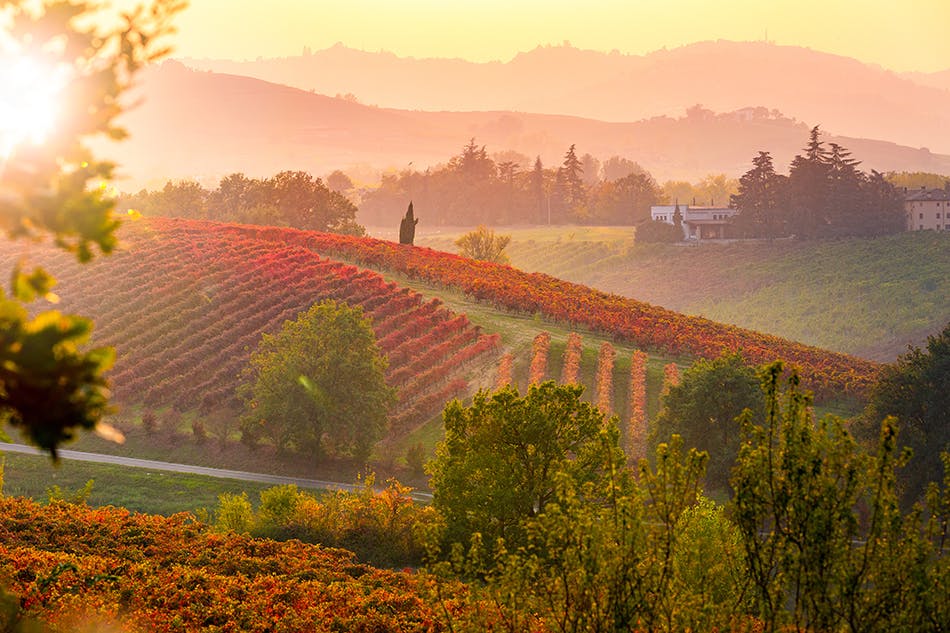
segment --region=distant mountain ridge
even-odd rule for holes
[[[229,173],[240,172],[261,178],[285,170],[306,170],[316,175],[358,164],[386,168],[422,170],[447,161],[473,137],[491,152],[512,149],[531,157],[540,155],[545,165],[559,165],[568,146],[604,159],[617,154],[637,161],[659,179],[698,179],[707,174],[720,172],[736,176],[748,170],[757,151],[769,150],[781,170],[806,143],[809,124],[789,119],[763,108],[749,108],[727,115],[694,108],[683,118],[658,117],[631,123],[613,123],[569,116],[533,114],[507,111],[457,112],[427,112],[377,108],[247,77],[191,70],[171,60],[144,73],[142,82],[132,97],[138,103],[120,119],[132,134],[130,140],[103,148],[103,153],[121,164],[119,187],[130,192],[144,186],[159,187],[169,178],[197,178],[212,185]],[[826,139],[850,148],[864,169],[922,171],[950,173],[950,157],[885,141],[837,136],[826,126]]]
[[[764,42],[736,42],[720,40],[697,43],[640,56],[582,50],[567,46],[540,47],[503,62],[474,63],[458,59],[407,59],[385,52],[364,52],[338,45],[305,56],[245,61],[183,59],[189,67],[251,76],[329,95],[352,94],[364,102],[392,108],[457,111],[504,110],[570,115],[607,121],[630,122],[661,115],[676,116],[697,103],[720,113],[751,106],[763,106],[849,136],[891,140],[896,143],[950,154],[950,81],[942,73],[901,75],[854,59],[793,46],[781,46]]]

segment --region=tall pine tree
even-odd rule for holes
[[[743,236],[773,238],[785,234],[784,223],[786,178],[776,173],[769,152],[760,151],[753,161],[753,168],[739,179],[739,193],[731,196],[731,205],[739,211],[734,222]]]
[[[789,215],[790,231],[802,238],[821,237],[828,222],[829,210],[830,166],[829,153],[820,139],[820,126],[815,126],[810,132],[809,141],[804,151],[804,155],[797,155],[791,163],[788,183],[790,200]]]

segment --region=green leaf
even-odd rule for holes
[[[28,303],[39,297],[43,298],[52,303],[56,303],[60,300],[51,290],[56,283],[56,279],[41,267],[36,267],[32,273],[28,274],[23,272],[19,264],[13,269],[11,284],[13,296],[21,302]]]

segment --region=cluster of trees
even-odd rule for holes
[[[708,453],[689,447],[678,433],[658,445],[652,463],[642,459],[636,472],[626,466],[614,418],[607,421],[597,407],[579,400],[580,387],[550,383],[532,386],[523,398],[511,388],[478,395],[470,408],[454,403],[445,410],[446,436],[430,466],[435,508],[444,521],[432,534],[433,572],[471,579],[472,601],[493,604],[490,617],[501,617],[507,630],[737,630],[939,630],[950,618],[950,561],[945,552],[950,506],[950,455],[943,453],[944,479],[930,484],[920,505],[905,514],[898,503],[897,473],[904,464],[893,417],[884,420],[870,452],[856,441],[840,418],[813,419],[808,396],[799,391],[797,376],[776,362],[752,376],[762,389],[756,394],[739,358],[731,355],[683,377],[687,391],[729,392],[734,376],[749,405],[735,422],[719,403],[710,402],[705,432],[733,424],[736,439],[712,438],[713,443],[730,444],[734,458],[726,471],[733,498],[723,507],[702,496]],[[672,401],[686,397],[671,390]]]
[[[803,152],[793,159],[787,176],[776,173],[769,152],[760,152],[753,160],[753,168],[740,178],[738,193],[731,197],[731,205],[739,211],[734,221],[739,233],[746,236],[768,238],[791,235],[806,238],[856,236],[873,236],[900,232],[904,227],[903,195],[880,173],[873,170],[868,175],[856,168],[861,163],[851,158],[849,150],[835,143],[826,148],[817,126],[811,130],[809,141]]]
[[[282,226],[355,235],[365,235],[365,229],[356,222],[357,207],[344,196],[317,178],[304,171],[283,171],[270,178],[261,179],[249,178],[238,172],[221,179],[216,189],[209,191],[193,180],[169,181],[158,191],[143,190],[135,194],[123,196],[119,203],[121,209],[132,209],[145,215],[207,219],[218,221]]]
[[[950,451],[950,323],[942,331],[928,339],[925,349],[912,348],[894,363],[885,366],[870,392],[866,409],[848,424],[849,430],[865,448],[872,449],[878,440],[881,422],[890,415],[899,421],[897,442],[911,450],[911,463],[897,474],[902,503],[907,507],[920,500],[930,482],[939,481],[944,473],[940,454]],[[675,435],[681,435],[686,445],[709,453],[707,484],[719,490],[727,490],[740,448],[742,429],[738,420],[744,413],[760,424],[763,401],[758,374],[738,352],[710,360],[698,360],[684,373],[681,383],[671,387],[662,398],[662,408],[651,428],[651,444],[667,442]]]
[[[514,152],[505,152],[492,158],[484,146],[478,146],[473,139],[444,166],[422,172],[407,170],[397,175],[384,175],[379,188],[364,193],[360,206],[360,220],[367,225],[394,225],[409,199],[420,209],[425,209],[426,221],[434,225],[503,225],[515,223],[556,224],[583,222],[598,224],[634,224],[649,218],[650,207],[663,199],[663,192],[653,177],[635,162],[615,156],[602,162],[589,154],[578,156],[574,144],[568,149],[560,166],[546,168],[539,157],[534,160]]]

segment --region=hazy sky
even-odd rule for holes
[[[579,48],[640,54],[702,40],[721,39],[744,41],[767,39],[778,44],[798,45],[849,56],[898,71],[936,71],[950,68],[950,0],[586,0],[332,0],[191,0],[189,8],[176,20],[180,30],[175,39],[175,56],[249,59],[300,54],[305,45],[317,50],[341,42],[350,47],[369,51],[388,50],[400,56],[427,57],[460,57],[476,61],[505,60],[541,44],[560,44],[566,40]]]

